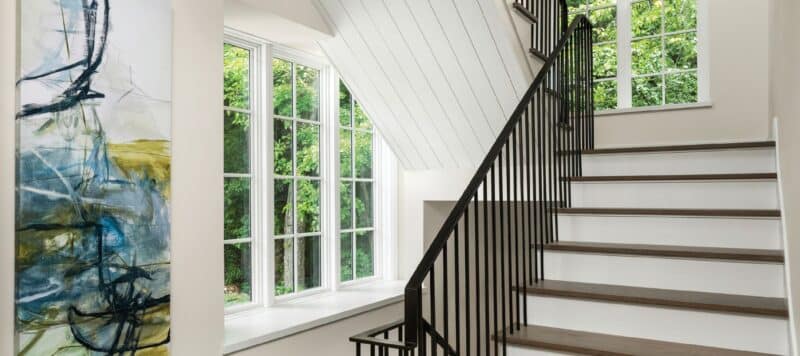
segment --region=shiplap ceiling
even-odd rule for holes
[[[406,169],[468,168],[478,165],[530,83],[532,75],[527,67],[513,51],[521,50],[513,41],[513,30],[502,7],[488,0],[315,0],[320,13],[329,22],[334,38],[320,42],[321,47]]]

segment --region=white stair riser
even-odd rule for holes
[[[528,321],[532,324],[600,333],[733,349],[784,355],[788,354],[788,323],[786,319],[670,308],[593,301],[576,299],[528,296]]]
[[[632,256],[546,251],[544,261],[544,270],[546,279],[605,284],[733,294],[773,297],[785,297],[783,264],[738,262],[722,260],[668,258],[664,257]]]
[[[604,207],[649,208],[730,209],[779,209],[778,200],[777,183],[773,181],[682,181],[678,182],[608,182],[572,183],[572,207]]]
[[[691,174],[730,173],[768,173],[776,171],[774,149],[742,149],[647,153],[602,154],[584,155],[582,160],[583,168],[583,175],[589,176],[598,175],[602,176],[615,175]]]
[[[780,220],[772,218],[731,218],[709,217],[651,216],[565,215],[558,215],[559,240],[566,241],[621,243],[740,248],[782,249]]]

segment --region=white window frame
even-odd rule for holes
[[[224,42],[250,50],[251,135],[250,139],[251,179],[251,262],[251,302],[225,307],[226,317],[250,310],[270,306],[380,280],[394,280],[396,268],[383,264],[396,261],[396,257],[383,256],[388,253],[396,253],[395,235],[382,226],[394,226],[396,222],[396,207],[385,206],[389,200],[397,201],[396,184],[397,164],[377,130],[373,129],[373,276],[341,283],[339,277],[339,232],[339,148],[338,93],[339,77],[325,59],[286,47],[234,29],[226,27]],[[273,115],[273,97],[272,58],[278,58],[320,70],[320,115],[318,124],[320,128],[320,162],[321,234],[321,287],[275,297],[274,270],[274,179],[274,118],[290,119],[300,122],[312,121]],[[354,100],[358,100],[349,85]]]
[[[336,214],[335,224],[336,240],[333,253],[334,259],[333,267],[336,284],[336,289],[372,282],[383,278],[384,270],[383,259],[384,244],[386,239],[384,226],[384,196],[379,193],[384,190],[380,183],[388,176],[383,168],[385,149],[381,138],[373,124],[371,132],[372,136],[372,178],[368,179],[355,177],[355,171],[353,171],[353,178],[348,180],[354,183],[352,197],[355,197],[355,183],[368,181],[372,183],[373,210],[372,215],[373,223],[371,228],[356,228],[355,198],[352,203],[352,210],[353,228],[349,229],[341,229],[340,214]],[[346,281],[341,281],[341,267],[340,263],[341,249],[341,236],[342,230],[346,230],[353,233],[361,231],[373,231],[373,276],[357,278],[355,261],[356,255],[355,237],[353,241],[353,279]],[[339,103],[337,99],[335,105],[334,128],[335,141],[335,196],[336,212],[340,211],[341,207],[340,194],[341,171],[339,155],[340,151],[340,138],[339,134],[342,127],[339,121]],[[339,87],[339,82],[343,83],[349,90],[351,98],[351,121],[354,126],[355,103],[360,102],[351,88],[342,78],[337,75],[334,81],[336,97],[338,99]],[[359,131],[366,132],[353,126],[348,129],[354,133]],[[355,141],[351,141],[351,152],[355,152]],[[355,162],[355,155],[352,153],[352,161]],[[362,111],[366,112],[362,104]],[[354,164],[350,169],[355,169]]]
[[[264,195],[268,193],[268,189],[264,189],[263,178],[266,170],[263,138],[264,130],[269,130],[268,125],[264,125],[266,109],[271,110],[271,104],[258,99],[263,96],[266,91],[264,86],[267,73],[263,70],[265,59],[268,55],[269,48],[256,39],[226,28],[224,42],[250,51],[249,72],[250,110],[226,107],[223,109],[250,114],[250,174],[237,174],[223,173],[224,178],[231,178],[246,177],[250,179],[251,197],[250,195],[251,237],[244,239],[224,240],[223,245],[245,242],[250,242],[251,250],[251,302],[225,307],[226,314],[234,313],[255,308],[263,304],[264,300],[263,267],[263,247],[265,227],[265,221],[256,217],[264,215]]]
[[[633,76],[632,71],[632,42],[633,38],[631,20],[632,11],[631,4],[639,0],[616,0],[615,5],[606,5],[594,7],[589,7],[581,13],[616,6],[616,15],[617,37],[616,41],[617,53],[617,74],[616,79],[601,79],[596,82],[612,80],[617,80],[617,107],[613,109],[605,109],[596,112],[600,114],[621,111],[643,111],[656,110],[678,105],[684,106],[703,105],[709,105],[711,101],[710,84],[710,54],[709,37],[710,33],[708,21],[709,17],[709,5],[708,0],[696,0],[696,8],[697,26],[696,30],[697,42],[697,84],[698,96],[696,102],[681,104],[664,104],[651,106],[633,107],[632,102],[632,81],[634,77],[644,77],[640,75]],[[687,71],[666,71],[655,75],[662,75],[666,73],[677,73],[695,71],[695,70]],[[666,36],[670,33],[660,33],[656,37]]]

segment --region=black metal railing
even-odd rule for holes
[[[591,73],[591,22],[579,15],[565,31],[501,132],[458,201],[438,232],[406,286],[404,320],[352,337],[358,355],[368,351],[370,356],[407,355],[505,355],[507,337],[527,323],[528,313],[527,299],[520,288],[544,278],[543,246],[557,240],[557,209],[570,206],[569,177],[581,175],[581,151],[593,148],[593,113]]]
[[[546,60],[548,54],[552,53],[561,37],[568,25],[568,8],[565,0],[515,0],[515,5],[527,10],[536,19],[536,23],[531,25],[531,37],[530,50],[531,54],[541,59]]]

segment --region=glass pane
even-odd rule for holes
[[[321,286],[321,236],[309,236],[297,238],[297,273],[298,279],[297,292],[315,288]]]
[[[363,129],[371,129],[372,125],[369,119],[359,103],[355,101],[354,118],[355,127]]]
[[[585,8],[588,2],[587,0],[566,0],[567,6],[570,12],[576,11],[581,8]]]
[[[617,107],[617,84],[616,80],[607,80],[609,81],[594,82],[594,105],[596,111],[608,109],[613,109]]]
[[[274,119],[274,173],[280,175],[292,175],[293,171],[292,152],[293,148],[292,121],[280,119]]]
[[[312,180],[298,179],[297,184],[297,233],[320,232],[320,219],[321,215],[320,204],[320,185],[318,180]]]
[[[352,140],[352,130],[343,129],[339,129],[339,136],[340,142],[339,146],[340,154],[340,177],[353,177],[352,168],[352,146],[351,148]]]
[[[356,277],[360,278],[372,276],[374,274],[373,257],[374,252],[373,245],[373,232],[371,231],[356,232]]]
[[[356,214],[357,228],[373,227],[373,183],[369,182],[356,182],[355,186],[356,188]]]
[[[596,79],[601,78],[615,77],[617,72],[617,55],[616,44],[612,43],[593,46],[593,72]]]
[[[653,76],[638,78],[633,78],[632,83],[632,98],[634,107],[662,105],[662,76],[658,75],[657,76]]]
[[[250,54],[249,50],[228,44],[224,44],[224,105],[230,107],[245,109],[249,109],[250,103]]]
[[[593,41],[597,42],[616,41],[617,36],[616,21],[616,6],[593,11],[590,12],[590,19],[594,25],[593,30]]]
[[[274,235],[284,235],[293,233],[293,210],[292,205],[293,199],[293,184],[291,179],[277,179],[274,183]]]
[[[355,162],[356,176],[359,178],[372,178],[372,159],[373,155],[372,140],[372,133],[357,131],[355,134]]]
[[[235,239],[251,237],[250,222],[250,207],[250,178],[224,178],[224,239]]]
[[[250,173],[250,118],[248,114],[230,111],[225,111],[224,126],[224,172],[229,173]]]
[[[352,110],[351,95],[347,87],[340,80],[339,91],[339,117],[341,126],[352,126],[351,120]]]
[[[233,305],[250,302],[251,300],[252,277],[251,270],[252,266],[251,259],[251,248],[250,243],[240,243],[236,244],[228,244],[224,245],[224,295],[225,307]]]
[[[296,122],[297,132],[297,175],[302,176],[311,176],[315,177],[319,176],[320,160],[320,144],[319,125],[308,123]]]
[[[696,33],[690,33],[668,36],[665,38],[666,58],[666,68],[671,69],[692,69],[697,68],[697,48]]]
[[[611,5],[615,4],[616,0],[589,0],[589,6],[592,8],[609,5]]]
[[[696,17],[696,0],[664,0],[665,4],[665,32],[672,32],[684,30],[691,30],[696,29],[697,18]]]
[[[319,120],[319,70],[308,67],[302,65],[296,64],[296,78],[297,86],[296,90],[297,96],[296,110],[298,118],[306,119],[315,121]]]
[[[348,232],[346,233],[341,233],[340,238],[340,279],[342,282],[352,280],[353,278],[353,258],[352,254],[353,250],[353,233]]]
[[[670,104],[693,103],[697,101],[697,77],[695,72],[691,72],[685,73],[666,75],[666,104]]]
[[[647,39],[637,40],[632,43],[632,70],[634,75],[659,73],[663,71],[662,60],[662,55],[661,38],[653,38],[651,39]]]
[[[274,273],[275,295],[278,296],[291,293],[294,291],[294,263],[293,258],[294,254],[293,247],[293,239],[289,238],[284,239],[276,239],[274,242],[274,267],[275,275]]]
[[[661,23],[662,17],[661,12],[663,5],[661,0],[655,1],[647,0],[632,3],[631,8],[631,23],[633,38],[638,37],[654,35],[661,33]]]
[[[273,96],[274,113],[281,116],[292,117],[292,65],[290,62],[276,58],[273,58],[272,62],[273,70]]]
[[[353,184],[352,182],[340,182],[340,229],[349,229],[353,228],[352,204],[353,198],[352,194]]]

